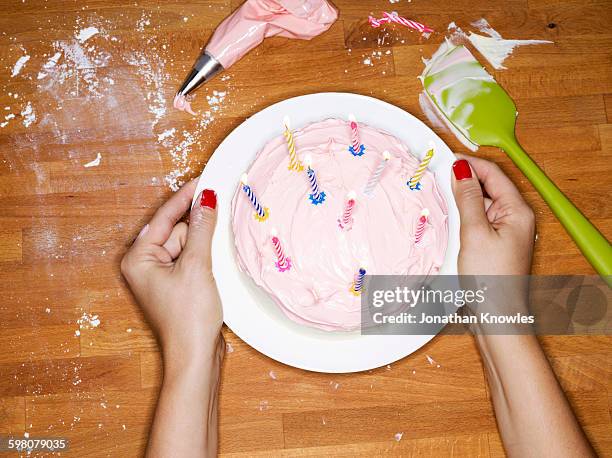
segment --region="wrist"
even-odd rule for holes
[[[182,376],[188,373],[216,372],[220,368],[225,352],[225,342],[220,332],[216,335],[208,338],[194,339],[190,339],[182,341],[175,340],[162,345],[162,352],[164,371],[165,377],[177,375]]]

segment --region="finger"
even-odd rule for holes
[[[197,180],[193,180],[186,184],[158,209],[149,223],[149,227],[147,231],[138,238],[137,243],[155,244],[161,246],[167,241],[172,231],[176,224],[189,208],[197,184]]]
[[[179,255],[183,249],[186,243],[188,230],[188,225],[183,222],[179,222],[173,229],[170,235],[167,240],[163,245],[170,255],[172,260],[176,259]]]
[[[211,246],[217,218],[217,194],[212,190],[206,189],[198,196],[190,214],[190,222],[187,237],[187,242],[183,253],[186,259],[195,259],[209,267],[211,266]]]
[[[468,161],[473,170],[475,171],[485,190],[493,201],[503,200],[507,203],[514,201],[524,203],[522,196],[514,184],[495,163],[483,159],[459,154],[457,156]]]
[[[486,197],[484,199],[484,207],[485,213],[488,211],[491,206],[493,202],[490,198]]]
[[[488,220],[486,216],[484,199],[481,187],[477,175],[466,160],[460,159],[453,164],[453,169],[452,188],[460,215],[461,226],[461,230],[467,229],[478,226],[488,226]]]

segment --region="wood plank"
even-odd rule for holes
[[[0,386],[0,397],[9,396],[40,395],[59,393],[73,393],[91,390],[132,390],[140,388],[140,366],[138,356],[126,357],[116,356],[110,357],[99,356],[88,358],[70,358],[37,360],[26,363],[6,363],[0,364],[0,374],[2,380],[18,381]]]
[[[0,262],[21,262],[23,258],[22,251],[22,231],[20,230],[0,229]]]
[[[473,401],[471,402],[437,403],[427,403],[408,407],[376,407],[360,409],[337,409],[319,412],[297,412],[283,415],[285,440],[285,447],[308,447],[316,445],[325,445],[370,442],[380,437],[393,437],[398,432],[403,431],[406,439],[433,437],[443,434],[452,436],[461,434],[468,428],[473,433],[486,433],[496,429],[491,407],[488,401]],[[440,423],[439,418],[445,418],[444,424]],[[326,420],[323,425],[322,416]]]
[[[283,457],[319,457],[324,456],[347,457],[398,456],[437,457],[442,456],[472,457],[477,456],[489,456],[488,439],[486,434],[455,436],[446,436],[423,439],[404,439],[403,433],[401,437],[395,435],[383,442],[377,442],[341,445],[308,447],[304,448],[267,450],[263,452],[222,453],[221,456],[227,458],[276,456]]]
[[[25,398],[21,397],[0,397],[0,434],[5,435],[10,435],[12,434],[21,436],[26,428]]]

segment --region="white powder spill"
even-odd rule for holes
[[[329,384],[332,390],[338,390],[340,386],[340,383],[334,381],[330,381]]]
[[[28,55],[24,55],[19,58],[15,64],[12,70],[11,77],[15,77],[19,74],[26,63],[30,58],[30,56]]]
[[[164,140],[168,138],[174,137],[174,136],[176,132],[176,128],[172,128],[166,130],[160,134],[158,136],[158,142],[162,142]]]
[[[148,26],[151,24],[150,19],[150,15],[143,11],[141,18],[137,21],[137,31],[142,32],[146,29],[144,28]]]
[[[234,352],[234,348],[233,347],[230,343],[226,343],[226,352],[228,353],[232,353]]]
[[[76,38],[81,43],[83,43],[95,35],[99,33],[99,31],[97,27],[92,26],[81,29],[75,36]]]
[[[274,380],[277,380],[277,377],[274,371],[270,370],[272,371],[269,371],[269,377]]]
[[[50,58],[49,58],[42,68],[38,73],[37,78],[39,80],[43,79],[48,76],[47,72],[57,65],[58,62],[62,55],[62,52],[57,52]]]
[[[145,98],[148,104],[148,111],[155,117],[152,126],[153,128],[167,112],[164,85],[165,82],[168,77],[165,71],[165,61],[158,55],[152,58],[148,58],[143,51],[135,51],[129,56],[127,60],[129,64],[134,66],[137,74],[141,76],[147,88],[147,92]]]
[[[399,432],[394,435],[395,442],[396,441],[398,442],[401,441],[404,433],[403,432]]]
[[[36,115],[32,106],[31,102],[27,102],[26,106],[23,109],[20,114],[22,115],[23,119],[23,124],[25,127],[29,127],[36,119]]]
[[[83,165],[83,167],[88,168],[92,167],[96,167],[100,165],[102,157],[101,153],[97,153],[97,155],[95,159]]]
[[[100,320],[98,315],[94,315],[84,312],[82,316],[75,322],[79,325],[80,329],[84,329],[95,328],[100,325]]]
[[[259,404],[259,409],[260,411],[264,411],[269,409],[269,404],[267,400],[261,400]]]
[[[184,183],[184,177],[192,170],[191,165],[190,156],[194,148],[203,146],[203,134],[211,123],[215,120],[215,116],[222,111],[224,102],[227,96],[227,91],[218,91],[214,90],[211,95],[206,95],[206,100],[210,108],[202,113],[201,113],[195,129],[191,131],[183,130],[181,134],[171,139],[167,137],[162,140],[162,145],[170,147],[170,154],[174,170],[170,171],[165,177],[165,181],[172,191],[177,191]]]

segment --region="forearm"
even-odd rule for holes
[[[535,336],[529,335],[478,335],[477,340],[486,372],[499,429],[508,456],[553,456],[557,457],[572,456],[596,456],[584,434]]]
[[[164,352],[164,378],[152,427],[147,452],[148,457],[188,456],[193,457],[216,457],[218,445],[218,417],[217,413],[220,370],[224,352],[224,340],[220,337],[208,352],[203,348],[201,354],[187,355],[181,354],[181,349]]]

